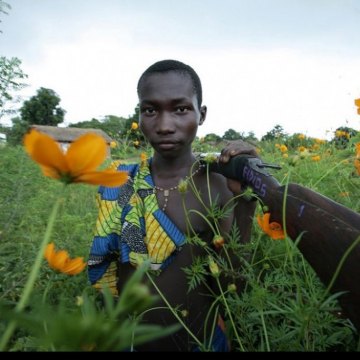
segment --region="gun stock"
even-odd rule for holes
[[[261,200],[269,209],[271,220],[282,224],[284,217],[286,222],[286,231],[289,237],[294,240],[301,236],[298,248],[326,286],[330,283],[338,267],[341,260],[351,246],[354,247],[346,258],[332,287],[331,292],[345,291],[346,293],[338,298],[344,313],[352,321],[358,330],[360,329],[360,245],[358,240],[360,236],[360,215],[340,204],[303,186],[289,183],[286,192],[286,186],[281,186],[278,181],[269,174],[266,169],[267,165],[257,158],[248,156],[236,156],[228,164],[213,163],[209,166],[211,170],[220,173],[229,178],[236,179],[246,186],[250,186]],[[285,215],[283,213],[284,193],[286,193]]]

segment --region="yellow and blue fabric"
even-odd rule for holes
[[[150,260],[150,269],[155,270],[162,270],[167,267],[176,254],[185,243],[185,236],[159,207],[154,189],[154,184],[150,171],[151,158],[139,164],[120,165],[116,162],[113,166],[120,171],[128,171],[128,181],[120,187],[110,188],[101,186],[98,191],[97,200],[99,211],[95,232],[88,262],[88,272],[90,281],[96,288],[101,288],[106,284],[114,294],[117,294],[117,269],[116,262],[126,263],[128,262],[135,266],[145,260]]]

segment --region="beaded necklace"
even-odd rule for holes
[[[164,199],[164,204],[162,208],[162,211],[165,211],[167,207],[169,196],[171,191],[176,190],[178,189],[179,185],[178,183],[178,185],[171,187],[167,189],[154,185],[153,190],[154,194],[156,194],[158,192],[162,192]],[[192,174],[188,176],[186,176],[184,181],[188,181],[188,180],[196,175],[205,165],[203,164],[199,164],[198,168]]]

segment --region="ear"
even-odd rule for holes
[[[206,118],[207,111],[207,107],[206,106],[202,106],[200,109],[200,118],[199,125],[202,125],[204,122]]]

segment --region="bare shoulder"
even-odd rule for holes
[[[233,197],[233,193],[229,189],[227,183],[227,179],[222,175],[217,173],[211,172],[207,178],[206,172],[201,178],[201,187],[210,190],[211,195],[213,199],[217,198],[220,204],[225,204]]]

